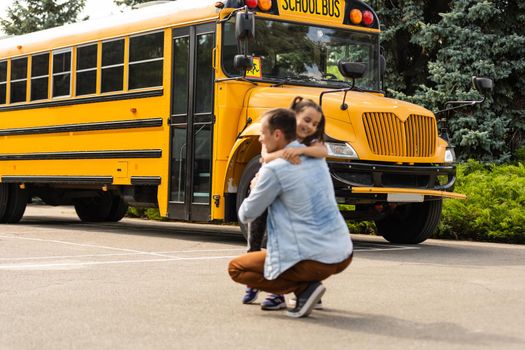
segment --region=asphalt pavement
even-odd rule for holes
[[[226,270],[228,261],[246,250],[237,227],[125,219],[119,223],[103,224],[81,224],[71,207],[29,206],[24,219],[17,225],[0,225],[0,349],[324,349],[525,349],[525,246],[483,243],[430,240],[415,246],[389,244],[380,237],[353,235],[355,255],[352,265],[344,272],[326,281],[327,292],[323,298],[324,310],[314,311],[308,319],[290,319],[281,312],[262,311],[259,305],[241,305],[244,287],[231,281]]]

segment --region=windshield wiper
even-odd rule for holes
[[[317,79],[309,76],[287,76],[281,79],[284,79],[280,81],[273,85],[271,86],[274,87],[278,87],[288,83],[295,82],[303,83],[313,82],[317,82],[321,81]]]
[[[326,82],[327,83],[331,83],[335,85],[335,84],[339,85],[343,85],[349,87],[353,86],[352,85],[350,82],[342,80],[334,79],[321,79],[320,81]]]

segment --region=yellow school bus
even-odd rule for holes
[[[327,118],[326,131],[329,163],[338,201],[350,208],[345,213],[349,218],[375,220],[380,233],[389,241],[415,243],[423,241],[435,230],[440,218],[443,198],[461,198],[452,191],[455,179],[454,155],[432,112],[419,106],[384,97],[381,84],[384,62],[380,53],[378,16],[365,2],[350,0],[177,0],[102,19],[83,22],[0,40],[0,222],[15,223],[22,218],[27,203],[36,197],[48,205],[73,205],[81,220],[94,222],[119,221],[129,206],[158,206],[161,215],[172,220],[236,222],[236,209],[247,195],[249,182],[258,168],[260,115],[269,109],[288,106],[296,95],[320,102]]]

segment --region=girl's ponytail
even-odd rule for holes
[[[303,97],[299,96],[296,96],[293,100],[291,105],[290,108],[291,109],[297,112],[298,110],[297,108],[299,103],[303,101]]]

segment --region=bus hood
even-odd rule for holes
[[[322,104],[323,111],[327,119],[327,127],[326,132],[328,136],[344,141],[352,141],[355,136],[355,128],[362,123],[362,117],[364,113],[393,113],[401,122],[405,122],[410,115],[416,115],[433,116],[432,112],[420,106],[410,103],[393,99],[385,98],[382,94],[353,91],[348,91],[344,101],[347,107],[344,111],[341,107],[343,103],[344,92],[329,93],[323,95]],[[334,89],[325,89],[305,87],[294,87],[283,86],[279,87],[257,87],[252,89],[248,102],[248,114],[255,120],[268,109],[280,107],[290,107],[291,103],[296,96],[300,96],[311,99],[318,103],[322,92],[332,91]]]
[[[406,102],[388,98],[378,93],[348,91],[344,101],[346,108],[343,104],[344,92],[324,93],[322,101],[322,108],[327,120],[325,132],[329,138],[351,144],[361,159],[380,161],[403,162],[443,162],[444,152],[447,143],[438,137],[436,120],[432,112],[420,106]],[[279,107],[289,107],[294,98],[298,96],[311,99],[318,103],[322,92],[328,92],[334,90],[309,87],[256,87],[252,89],[247,101],[247,116],[256,122],[267,109]]]

